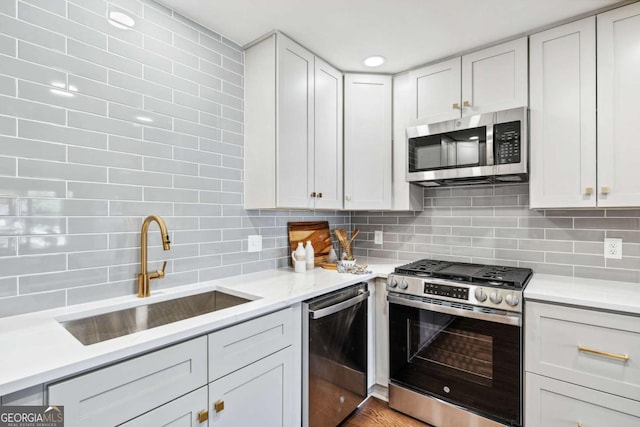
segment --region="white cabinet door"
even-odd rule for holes
[[[313,200],[310,195],[313,190],[313,182],[314,172],[313,168],[314,72],[314,55],[289,39],[278,35],[277,42],[278,62],[277,83],[277,156],[276,175],[277,208],[311,208]]]
[[[635,427],[640,425],[640,402],[605,393],[589,388],[578,386],[528,372],[525,379],[526,388],[525,423],[526,427],[575,427],[579,426],[588,427],[592,426],[597,427]]]
[[[597,71],[598,115],[598,205],[604,207],[640,206],[640,145],[637,140],[640,133],[640,76],[640,3],[636,3],[597,15],[597,37],[598,59]]]
[[[316,192],[315,207],[321,209],[341,209],[343,205],[343,129],[342,125],[343,97],[343,82],[342,73],[317,57],[315,57],[315,89],[314,154],[314,191]]]
[[[293,426],[292,398],[300,398],[300,390],[292,390],[292,351],[289,347],[280,351],[217,380],[209,385],[209,398],[210,408],[209,425],[217,427],[234,427],[247,426],[278,427]],[[216,405],[220,411],[216,412]]]
[[[466,55],[462,56],[462,115],[464,116],[519,107],[528,106],[528,96],[527,37],[519,39]]]
[[[453,59],[414,70],[409,72],[409,91],[412,95],[408,100],[410,125],[440,122],[460,117],[461,69],[461,59],[458,57]]]
[[[406,174],[408,165],[407,152],[407,144],[406,129],[409,125],[410,121],[409,106],[413,98],[409,73],[393,76],[393,139],[392,190],[392,210],[407,211],[419,211],[423,210],[423,187],[413,184],[406,182]]]
[[[200,414],[208,410],[208,387],[203,387],[168,403],[134,419],[121,425],[124,427],[147,427],[151,426],[174,427],[208,427],[208,421],[199,422]]]
[[[531,141],[530,208],[587,207],[596,207],[596,55],[595,16],[530,36],[530,76],[531,94],[530,105]]]
[[[391,156],[392,152],[391,117],[391,76],[377,75],[345,74],[345,83],[345,208],[350,210],[381,209],[390,209],[392,198]]]

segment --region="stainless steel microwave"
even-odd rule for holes
[[[407,128],[407,181],[425,186],[438,186],[522,182],[528,180],[528,111],[526,107],[475,115],[439,123],[419,125]]]

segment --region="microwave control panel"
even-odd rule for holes
[[[501,164],[520,163],[521,158],[520,121],[515,121],[513,122],[502,123],[494,125],[494,154],[495,164]]]
[[[469,289],[465,287],[459,287],[437,284],[426,282],[424,284],[424,293],[430,295],[441,296],[458,299],[465,300],[469,300]]]

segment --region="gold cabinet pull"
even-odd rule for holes
[[[460,107],[458,103],[454,103],[452,107],[454,109],[458,109],[459,111]]]
[[[463,107],[469,108],[467,107],[472,107],[471,103],[468,101],[464,101],[463,103]]]
[[[592,195],[593,193],[593,187],[586,187],[585,190],[585,194],[588,195]]]
[[[578,345],[577,349],[581,352],[593,354],[602,356],[619,360],[625,361],[625,362],[629,360],[630,358],[628,355],[624,354],[619,354],[607,352],[591,349]]]
[[[201,423],[202,423],[208,420],[208,411],[204,410],[206,411],[200,411],[198,414],[198,422]]]
[[[319,198],[322,198],[322,193],[321,192],[317,194],[318,199]]]
[[[316,196],[316,192],[313,192],[309,195],[313,198],[317,197]]]
[[[604,187],[601,187],[601,192],[604,196],[605,195],[609,194],[610,190],[610,188],[606,186],[602,186]]]
[[[224,401],[222,400],[218,400],[213,404],[214,410],[215,408],[216,413],[218,413],[224,410]]]

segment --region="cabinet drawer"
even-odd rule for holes
[[[209,360],[209,381],[213,381],[225,375],[273,353],[292,344],[292,329],[293,317],[291,307],[283,310],[264,316],[209,334],[208,338]]]
[[[206,352],[206,338],[205,336],[160,350],[55,384],[48,386],[48,403],[54,405],[65,405],[66,426],[112,426],[122,423],[206,384],[207,375]]]
[[[527,302],[525,310],[525,324],[526,354],[525,359],[526,371],[551,377],[640,401],[640,321],[638,317],[542,303]],[[596,350],[607,354],[596,354],[588,350]]]
[[[526,427],[610,426],[621,427],[637,427],[640,423],[640,402],[634,401],[583,387],[548,378],[527,372],[526,379],[526,392],[525,423]]]

